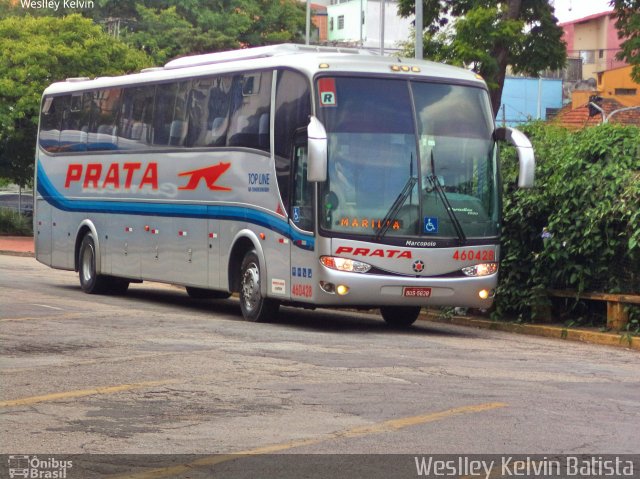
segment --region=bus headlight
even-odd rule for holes
[[[365,273],[371,269],[371,265],[366,263],[345,258],[337,257],[326,256],[322,256],[320,259],[320,263],[326,267],[332,269],[340,271],[348,272]]]
[[[466,267],[461,270],[466,276],[470,276],[474,277],[491,275],[498,271],[498,263],[484,263],[477,265]]]

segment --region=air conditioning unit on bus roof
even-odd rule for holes
[[[332,47],[326,47],[310,45],[304,45],[285,43],[285,44],[257,47],[199,55],[189,56],[176,59],[169,62],[163,67],[166,69],[174,69],[237,61],[269,57],[281,55],[287,55],[305,53],[343,53],[373,55],[369,51],[352,48]]]

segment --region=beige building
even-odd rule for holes
[[[627,65],[624,61],[617,60],[615,56],[620,50],[621,41],[618,37],[617,30],[615,26],[615,16],[613,10],[589,16],[573,21],[560,24],[564,31],[563,38],[567,44],[567,51],[569,58],[580,58],[582,62],[582,79],[587,80],[591,78],[598,80],[598,73]]]

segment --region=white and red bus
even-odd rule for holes
[[[187,57],[132,75],[91,79],[77,78],[50,85],[43,94],[36,161],[37,198],[35,202],[36,258],[51,267],[79,271],[81,289],[88,293],[124,293],[131,282],[149,280],[184,285],[190,296],[223,298],[238,291],[242,313],[247,320],[264,321],[274,317],[280,304],[333,307],[379,307],[385,321],[398,327],[413,324],[422,306],[490,307],[495,293],[500,253],[501,190],[496,141],[502,139],[515,144],[520,160],[520,186],[532,186],[534,173],[533,149],[525,136],[515,130],[495,127],[486,84],[473,72],[430,62],[378,56],[351,50],[284,45]]]

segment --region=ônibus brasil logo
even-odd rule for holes
[[[73,461],[69,460],[61,460],[51,457],[45,459],[41,459],[37,456],[21,455],[9,455],[8,460],[9,478],[28,478],[51,479],[66,479],[68,471],[73,467]]]

